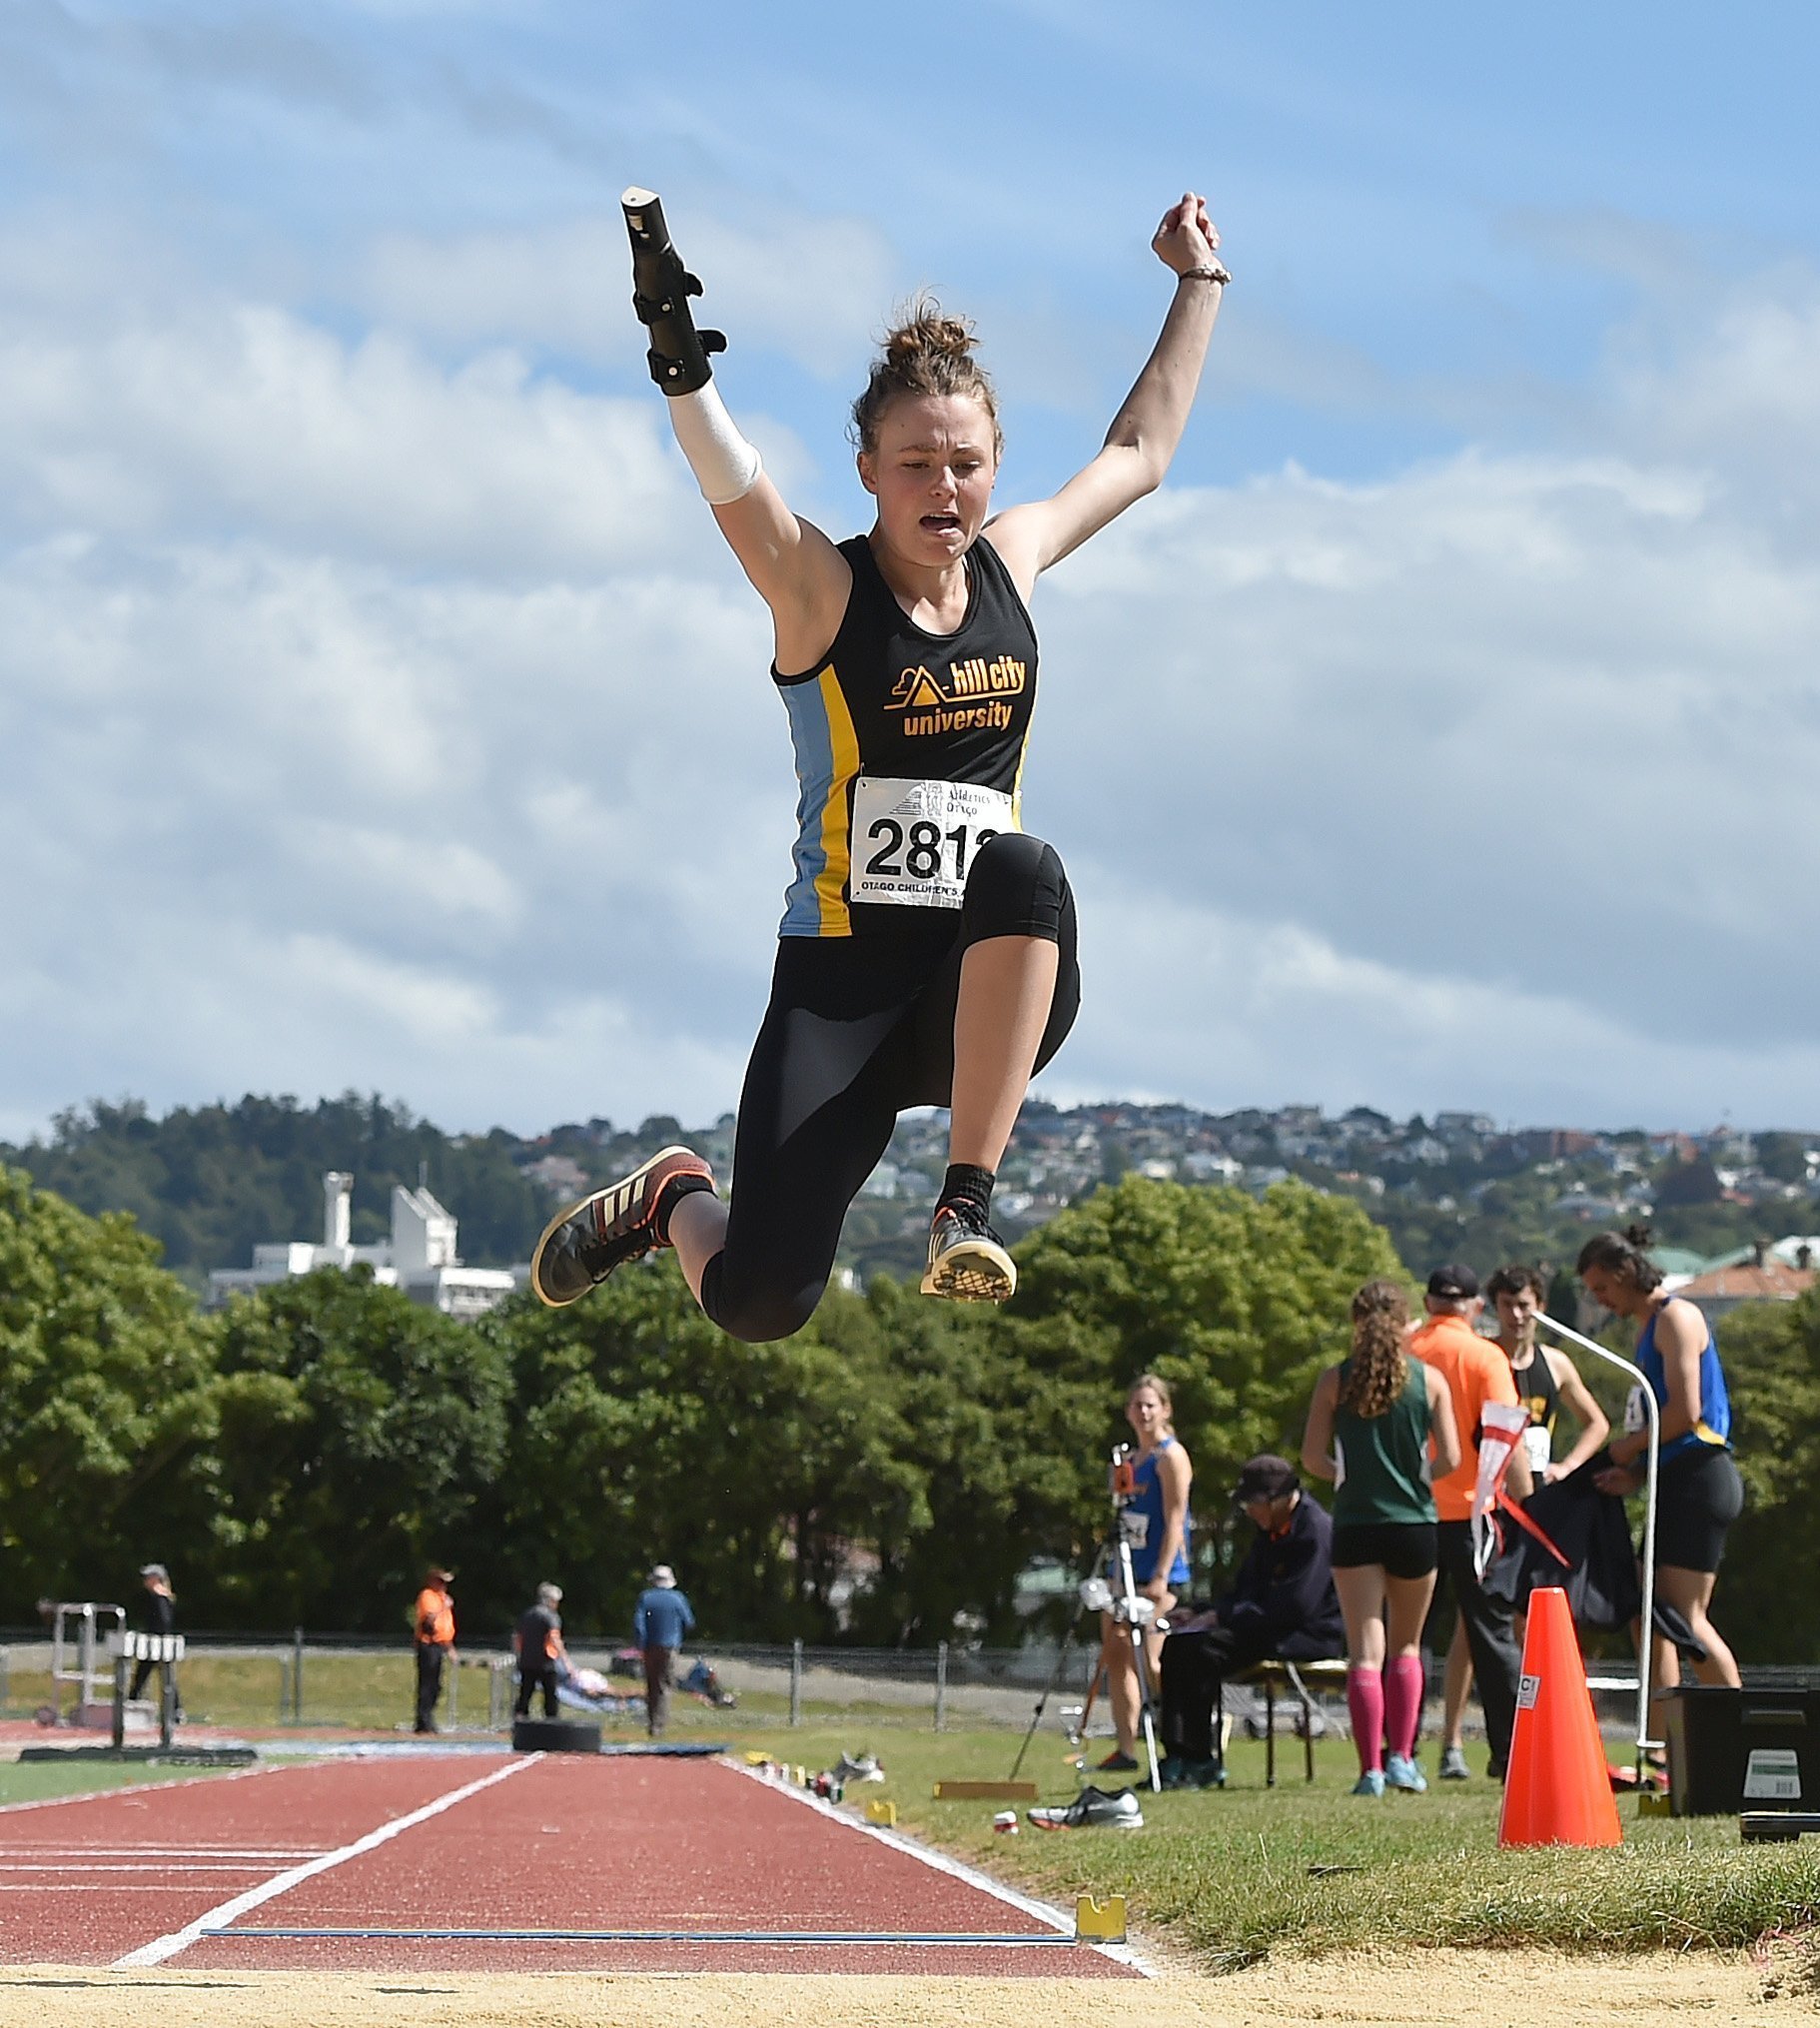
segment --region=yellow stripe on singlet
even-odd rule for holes
[[[823,866],[815,884],[820,913],[820,934],[826,937],[851,935],[851,919],[844,893],[849,874],[850,785],[860,769],[857,735],[832,663],[819,672],[817,683],[827,721],[833,772],[821,824]]]

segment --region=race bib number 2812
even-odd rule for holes
[[[972,857],[990,837],[1015,828],[1011,795],[980,785],[961,782],[894,779],[860,775],[853,782],[849,890],[854,903],[960,908]]]

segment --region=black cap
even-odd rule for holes
[[[1470,1299],[1480,1295],[1480,1286],[1477,1276],[1469,1267],[1456,1263],[1449,1263],[1436,1268],[1429,1276],[1426,1287],[1428,1296],[1445,1299]]]
[[[1241,1469],[1234,1497],[1239,1504],[1275,1500],[1300,1489],[1300,1477],[1295,1467],[1278,1455],[1264,1454],[1249,1460]]]

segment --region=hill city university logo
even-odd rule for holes
[[[969,730],[1008,730],[1013,722],[1012,706],[1006,699],[1022,694],[1026,688],[1027,664],[1013,656],[971,657],[951,664],[939,675],[921,664],[903,670],[893,688],[886,708],[904,711],[903,732],[910,737]]]

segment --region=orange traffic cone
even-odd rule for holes
[[[1499,1827],[1500,1846],[1548,1845],[1605,1846],[1621,1844],[1621,1833],[1604,1752],[1565,1591],[1556,1586],[1534,1589],[1530,1598],[1520,1686]]]

